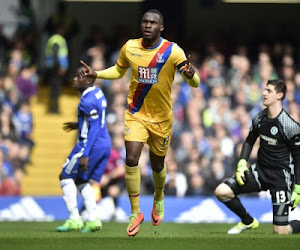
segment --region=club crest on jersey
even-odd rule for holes
[[[157,63],[164,63],[164,59],[163,58],[164,54],[157,53],[157,60],[156,58]]]
[[[152,84],[158,83],[158,70],[157,68],[149,67],[145,67],[139,66],[138,69],[138,79],[139,83]]]
[[[273,126],[270,131],[272,135],[276,135],[278,132],[278,128],[275,126]]]

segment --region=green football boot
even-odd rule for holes
[[[164,200],[158,201],[154,200],[153,205],[153,207],[151,217],[152,224],[155,226],[157,226],[162,222],[164,215]]]
[[[257,219],[254,218],[253,222],[251,224],[247,225],[243,224],[245,223],[240,222],[235,226],[228,231],[228,234],[240,234],[246,230],[253,229],[257,229],[259,227],[259,223]]]
[[[59,232],[67,232],[75,230],[79,230],[83,228],[83,222],[81,218],[77,219],[79,220],[69,219],[62,225],[57,227],[56,230]]]
[[[81,231],[82,233],[86,233],[98,231],[98,230],[102,229],[102,223],[100,219],[98,218],[92,221],[87,221],[85,225]]]

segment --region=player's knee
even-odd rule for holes
[[[234,194],[230,187],[226,184],[224,183],[220,183],[222,184],[219,184],[215,190],[215,196],[221,201],[222,201],[229,198],[233,198],[234,196]]]
[[[126,158],[126,165],[130,167],[137,166],[138,164],[138,157],[136,157],[133,155],[127,155]]]
[[[273,225],[273,232],[276,234],[289,234],[291,233],[291,229],[290,225],[282,226]]]

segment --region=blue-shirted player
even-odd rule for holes
[[[63,166],[62,172],[59,177],[65,203],[70,214],[69,219],[61,226],[57,227],[57,231],[64,232],[81,229],[81,232],[92,232],[102,228],[102,223],[96,213],[96,199],[93,189],[91,185],[96,182],[99,183],[105,169],[108,160],[110,156],[111,142],[109,134],[106,127],[106,118],[105,114],[107,103],[106,98],[101,90],[93,85],[94,80],[84,77],[79,77],[80,68],[73,80],[73,86],[82,93],[78,109],[78,122],[70,122],[64,123],[63,129],[68,132],[74,129],[78,129],[78,141],[71,152]],[[88,221],[84,224],[79,214],[77,203],[77,187],[83,198],[85,207],[88,213]]]

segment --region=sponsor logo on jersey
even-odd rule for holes
[[[143,67],[139,66],[138,69],[138,79],[139,83],[149,84],[153,84],[158,83],[158,70],[157,68],[149,67]]]
[[[142,57],[140,56],[142,55],[138,54],[131,52],[131,55],[133,56]]]
[[[277,145],[278,144],[278,140],[276,138],[272,138],[264,135],[260,135],[260,138],[265,141],[267,141],[268,145]]]
[[[276,135],[278,132],[278,128],[275,126],[273,126],[270,131],[272,135]]]

